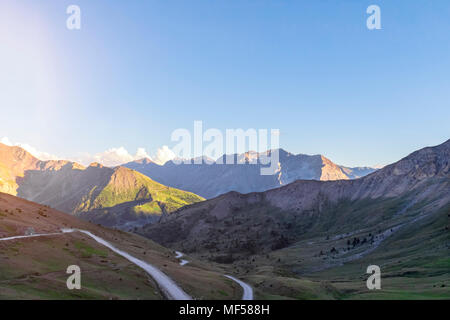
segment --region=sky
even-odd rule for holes
[[[178,128],[193,130],[194,120],[201,120],[205,129],[280,129],[280,146],[293,153],[322,154],[339,164],[350,166],[371,166],[391,163],[422,147],[440,144],[450,138],[450,2],[446,0],[385,1],[379,0],[304,1],[294,0],[129,0],[125,1],[91,0],[1,0],[0,8],[0,141],[25,146],[41,157],[65,158],[82,162],[99,161],[114,163],[146,156],[162,161],[171,155],[171,133]],[[70,30],[66,27],[67,7],[74,4],[81,8],[81,30]],[[381,30],[368,30],[366,8],[374,3],[381,8]]]

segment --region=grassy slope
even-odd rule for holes
[[[142,270],[121,257],[108,250],[83,234],[72,233],[63,235],[0,242],[0,298],[9,299],[161,299],[162,296],[152,279]],[[197,299],[212,299],[239,298],[241,294],[240,288],[223,277],[221,269],[207,265],[189,256],[190,264],[181,267],[173,251],[165,248],[139,236],[115,230],[108,229],[79,220],[71,216],[46,207],[11,196],[0,193],[0,237],[22,235],[28,227],[33,227],[37,233],[45,233],[58,232],[61,227],[78,228],[88,230],[110,242],[118,248],[126,251],[132,255],[156,266],[175,280],[184,290]],[[78,264],[82,271],[82,290],[68,291],[65,282],[68,276],[64,272],[69,264]]]
[[[409,194],[404,197],[356,201],[342,201],[338,205],[327,207],[296,220],[294,212],[284,212],[269,206],[245,206],[245,212],[237,210],[225,219],[214,221],[217,230],[208,230],[195,235],[191,244],[186,241],[172,244],[174,248],[184,250],[204,259],[215,260],[219,257],[227,257],[227,270],[254,285],[257,298],[266,299],[375,299],[450,298],[449,250],[450,244],[450,235],[448,230],[450,209],[448,204],[436,209],[441,197],[440,193],[423,201],[412,202],[416,194]],[[366,268],[371,264],[380,265],[382,272],[382,291],[369,291],[366,286]],[[290,244],[274,252],[263,244],[271,244],[282,235],[290,239]],[[200,211],[194,220],[197,225],[206,218]],[[356,245],[347,245],[356,237],[362,241]],[[418,219],[425,213],[429,214],[426,218]],[[338,249],[336,253],[331,252],[332,248]]]
[[[329,227],[329,232],[324,232],[318,237],[305,239],[289,247],[264,255],[256,255],[230,265],[233,270],[255,286],[257,298],[266,299],[440,299],[450,299],[450,266],[449,251],[450,243],[449,222],[450,206],[447,205],[425,218],[404,226],[385,238],[378,248],[359,259],[346,262],[341,265],[346,258],[369,249],[371,244],[360,245],[347,251],[341,249],[347,246],[347,239],[367,237],[369,233],[377,233],[379,228],[390,228],[390,224],[377,223],[371,228],[366,229],[347,237],[341,237],[339,231],[349,231],[338,224]],[[369,291],[365,283],[367,278],[366,267],[372,264],[379,265],[382,273],[382,290]],[[366,202],[360,206],[354,206],[355,212],[350,212],[346,204],[335,214],[354,216],[370,212],[375,208],[383,211],[382,204]],[[402,200],[386,200],[383,215],[392,215],[392,207],[402,206]],[[415,215],[425,210],[427,204],[417,204],[405,213],[406,217]],[[341,251],[337,254],[331,254],[330,249],[334,247]],[[321,250],[324,254],[318,255]],[[338,238],[333,237],[339,234]]]
[[[29,239],[0,244],[0,258],[2,262],[0,266],[0,298],[29,299],[161,299],[162,297],[155,284],[152,280],[145,281],[146,277],[141,270],[120,257],[96,244],[80,234],[48,237],[33,240]],[[68,276],[64,271],[70,265],[79,265],[82,272],[82,290],[68,290],[65,283]]]
[[[421,221],[401,229],[381,244],[379,248],[371,254],[361,259],[342,266],[329,269],[315,274],[314,278],[320,278],[331,279],[335,286],[343,292],[342,298],[351,299],[450,299],[450,260],[449,255],[450,237],[448,229],[448,216],[450,212],[450,207],[447,206],[432,216]],[[380,266],[382,274],[382,290],[368,291],[364,282],[366,278],[365,269],[369,264],[375,264]]]
[[[102,208],[110,208],[120,204],[128,202],[141,201],[143,204],[133,206],[133,211],[138,213],[153,214],[162,214],[161,205],[167,212],[171,212],[183,206],[204,200],[203,198],[192,193],[164,186],[137,172],[126,168],[119,168],[113,174],[109,182],[94,199],[93,197],[95,189],[90,191],[89,195],[79,207],[87,211]]]

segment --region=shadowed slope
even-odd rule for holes
[[[140,232],[157,241],[176,248],[184,252],[213,250],[229,252],[241,255],[283,248],[303,238],[329,232],[340,233],[349,232],[388,221],[398,223],[412,212],[416,214],[432,213],[447,205],[450,200],[450,181],[449,176],[450,140],[439,146],[420,150],[399,161],[363,178],[355,180],[327,181],[297,181],[286,186],[261,193],[241,194],[232,192],[204,202],[186,207],[169,216],[164,217],[159,224],[145,226]]]

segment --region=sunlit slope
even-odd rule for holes
[[[88,211],[94,209],[112,207],[125,202],[141,201],[146,203],[135,207],[135,211],[141,210],[147,213],[161,213],[163,208],[169,212],[173,211],[183,206],[204,200],[204,199],[192,193],[168,187],[154,181],[140,173],[123,167],[117,167],[114,171],[109,180],[108,184],[102,189],[98,195],[93,196],[95,190],[91,190],[88,195],[80,205],[77,211]]]
[[[159,219],[161,215],[170,213],[184,206],[198,202],[205,200],[204,199],[192,193],[168,187],[156,182],[136,171],[122,167],[117,167],[113,171],[106,184],[102,187],[95,186],[81,198],[80,203],[74,211],[81,217],[108,226],[116,226],[120,227],[137,225],[148,222],[153,222]]]
[[[68,161],[42,161],[36,158],[22,148],[14,146],[8,146],[0,143],[0,192],[16,195],[18,191],[19,185],[23,180],[27,171],[42,170],[58,170],[69,163]]]
[[[60,170],[28,172],[25,180],[19,189],[19,195],[37,202],[51,206],[66,212],[74,213],[91,211],[95,209],[111,208],[124,203],[129,203],[128,207],[133,208],[143,206],[142,212],[159,214],[164,211],[170,212],[188,204],[202,201],[202,198],[192,193],[164,186],[133,170],[123,167],[109,168],[94,164],[83,170],[65,167]]]
[[[79,214],[95,222],[101,223],[105,222],[109,225],[120,227],[124,224],[138,224],[144,222],[151,222],[159,218],[162,214],[172,212],[186,205],[205,200],[192,193],[173,188],[167,187],[133,170],[122,167],[110,168],[94,163],[87,167],[68,161],[41,161],[19,147],[11,147],[0,143],[0,191],[14,195],[70,213]]]

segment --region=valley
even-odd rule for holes
[[[313,314],[323,317],[350,316],[381,318],[388,316],[408,318],[407,312],[448,313],[450,289],[450,1],[283,1],[271,0],[123,1],[87,0],[70,1],[0,0],[0,304],[6,299],[4,313],[31,317],[77,313],[96,318],[141,316],[174,319],[283,319]],[[348,300],[416,300],[404,302],[352,302]]]
[[[50,235],[23,238],[0,241],[0,298],[5,299],[166,299],[167,297],[154,279],[143,270],[116,252],[110,250],[90,236],[94,235],[100,237],[121,251],[159,269],[178,284],[189,295],[198,299],[241,299],[242,290],[238,283],[228,281],[223,275],[221,269],[194,259],[186,266],[180,266],[172,251],[139,236],[117,230],[109,229],[83,221],[56,210],[5,194],[0,194],[0,239],[23,235],[31,227],[36,234],[48,234]],[[82,271],[82,290],[68,290],[66,286],[66,268],[71,264],[79,265]],[[61,229],[79,229],[89,233],[77,232],[61,233]]]
[[[449,220],[450,214],[450,183],[449,174],[450,140],[441,145],[420,150],[399,161],[361,179],[320,182],[300,180],[286,186],[261,193],[242,194],[231,192],[210,200],[188,206],[165,217],[158,223],[145,226],[137,232],[164,245],[204,259],[227,265],[229,269],[254,286],[257,297],[338,299],[369,298],[444,298],[450,296],[448,267],[450,248]],[[387,272],[387,283],[393,285],[380,293],[369,292],[365,286],[365,270],[369,264],[379,265],[383,272]],[[416,289],[411,287],[416,281],[420,284]]]
[[[6,299],[218,299],[444,299],[450,296],[449,255],[450,180],[449,174],[450,140],[438,146],[421,149],[395,163],[357,179],[321,180],[299,180],[262,192],[239,193],[232,191],[207,200],[191,193],[163,185],[134,170],[125,167],[107,168],[95,163],[86,168],[65,162],[40,162],[17,148],[3,148],[3,168],[10,168],[2,176],[14,177],[16,183],[2,188],[34,202],[0,192],[0,297]],[[83,271],[83,289],[71,291],[65,287],[66,269],[69,264],[78,264]],[[369,291],[365,285],[367,265],[381,266],[383,291]]]

